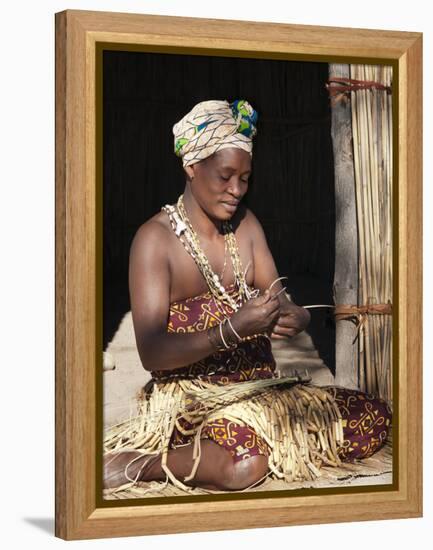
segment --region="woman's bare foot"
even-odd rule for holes
[[[117,452],[107,453],[103,458],[103,463],[104,471],[103,478],[104,488],[108,489],[118,487],[136,479],[137,475],[144,464],[152,462],[152,455],[144,454],[138,451],[119,451]]]

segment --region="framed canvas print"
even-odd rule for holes
[[[422,381],[421,360],[422,176],[421,172],[422,34],[251,22],[68,10],[56,14],[56,533],[64,540],[420,516],[422,503]]]

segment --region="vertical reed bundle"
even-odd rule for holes
[[[385,90],[380,90],[372,87],[368,89],[359,89],[351,92],[351,103],[356,200],[359,240],[359,282],[358,305],[392,303],[392,96]],[[367,315],[360,331],[359,347],[360,389],[375,394],[391,402],[392,394],[392,315]],[[392,67],[384,66],[350,65],[350,77],[362,81],[373,81],[391,87],[392,75]]]

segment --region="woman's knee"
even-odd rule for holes
[[[224,490],[239,490],[244,489],[258,482],[267,474],[268,468],[268,458],[264,455],[256,455],[249,458],[235,462],[234,462],[226,469],[221,488]]]

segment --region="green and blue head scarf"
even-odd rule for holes
[[[257,113],[246,100],[239,99],[229,103],[224,100],[210,100],[201,102],[194,106],[192,110],[173,126],[175,154],[181,158],[184,167],[198,162],[210,156],[220,149],[231,147],[238,147],[252,155],[252,139],[256,135]]]

